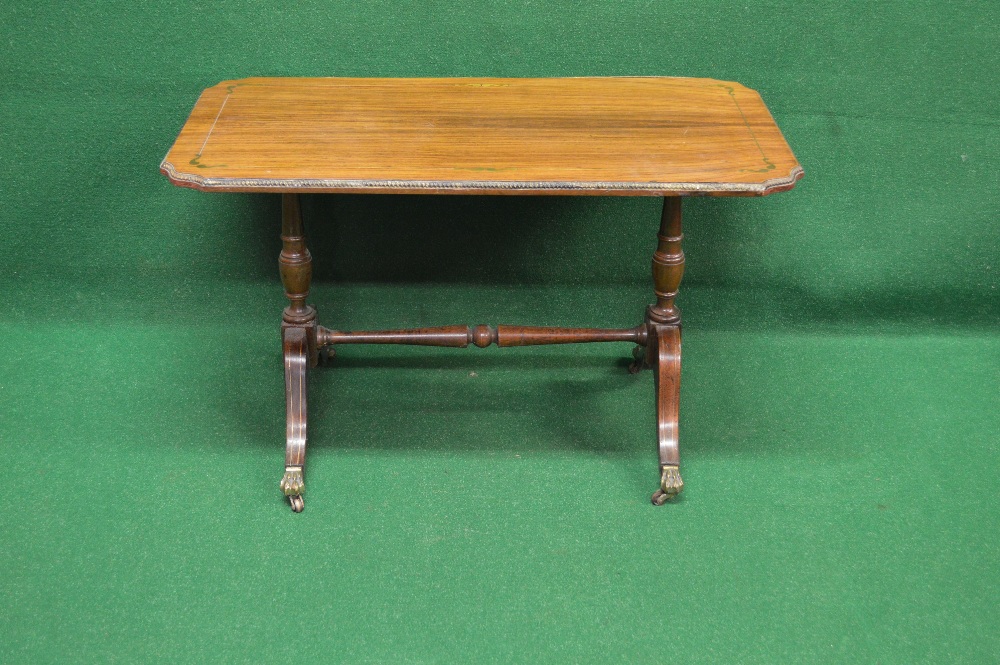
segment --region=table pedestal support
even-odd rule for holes
[[[286,410],[286,451],[285,472],[279,486],[283,493],[288,496],[293,511],[301,512],[305,506],[303,501],[307,422],[307,391],[308,369],[317,365],[316,321],[317,313],[315,308],[306,304],[311,281],[312,261],[306,242],[298,195],[285,193],[282,197],[282,250],[279,256],[279,270],[286,295],[291,304],[283,311],[282,328],[282,342],[285,372]]]
[[[652,273],[656,302],[646,309],[645,324],[649,332],[647,343],[636,348],[633,355],[635,359],[629,370],[634,373],[646,367],[655,369],[657,432],[660,472],[660,487],[652,496],[653,505],[661,505],[681,492],[683,484],[679,469],[679,402],[681,363],[681,317],[675,301],[683,274],[685,258],[682,249],[682,209],[680,197],[665,197],[657,245],[652,260]]]
[[[499,325],[452,326],[404,330],[360,331],[337,331],[318,326],[316,308],[306,304],[311,278],[311,257],[306,245],[298,195],[284,193],[282,207],[282,251],[279,258],[280,275],[290,304],[283,312],[282,333],[286,395],[286,450],[285,473],[279,485],[295,512],[303,511],[304,471],[306,450],[308,369],[317,365],[320,352],[324,355],[339,344],[401,344],[465,348],[471,344],[481,348],[495,344],[502,347],[568,343],[629,342],[636,344],[630,372],[635,373],[645,368],[654,368],[658,450],[660,469],[660,488],[651,496],[654,505],[662,505],[684,489],[679,470],[678,426],[681,355],[680,313],[674,302],[683,273],[684,257],[681,247],[681,198],[665,197],[657,247],[651,262],[656,303],[647,307],[644,324],[628,329],[592,329]]]

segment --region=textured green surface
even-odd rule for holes
[[[1000,656],[1000,509],[997,504],[1000,361],[997,210],[1000,206],[1000,12],[995,2],[796,3],[792,2],[452,2],[1,3],[0,240],[6,263],[0,281],[0,461],[6,490],[0,494],[0,661],[14,663],[122,662],[996,662]],[[283,456],[275,197],[207,194],[172,188],[156,169],[202,87],[249,75],[521,76],[618,74],[703,76],[738,81],[760,90],[808,174],[793,192],[756,200],[690,200],[686,206],[685,348],[681,446],[687,489],[677,504],[654,509],[647,499],[656,482],[651,374],[627,375],[625,345],[475,350],[344,348],[335,367],[313,375],[307,511],[294,517],[277,491]],[[314,296],[325,324],[342,328],[480,323],[634,325],[649,297],[648,266],[659,204],[653,199],[343,197],[306,198],[317,274]]]

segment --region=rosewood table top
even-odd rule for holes
[[[803,172],[758,93],[737,83],[697,78],[651,77],[511,79],[495,78],[405,79],[318,78],[250,78],[219,83],[203,92],[160,169],[175,184],[207,191],[292,192],[650,195],[763,195],[792,188]]]

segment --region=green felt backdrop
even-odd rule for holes
[[[0,244],[4,255],[0,284],[0,661],[7,663],[270,662],[426,663],[511,662],[997,662],[1000,657],[1000,509],[997,505],[1000,362],[997,211],[1000,198],[1000,6],[995,2],[592,1],[260,2],[18,2],[0,1]],[[283,405],[277,323],[283,301],[275,270],[278,201],[274,196],[201,193],[172,187],[156,170],[202,87],[250,75],[447,76],[688,75],[739,81],[761,92],[807,173],[794,191],[762,199],[695,199],[685,205],[688,267],[679,302],[686,316],[681,451],[687,488],[677,504],[655,509],[647,500],[656,483],[652,378],[624,372],[625,345],[499,350],[344,348],[334,368],[313,375],[307,508],[292,516],[277,489],[283,461]],[[312,196],[304,203],[317,268],[313,299],[326,325],[345,328],[490,323],[634,326],[650,298],[648,265],[659,206],[657,199]]]

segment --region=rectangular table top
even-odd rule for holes
[[[792,188],[803,172],[758,93],[737,83],[695,78],[647,77],[525,79],[477,78],[413,79],[315,78],[252,78],[223,82],[204,90],[160,169],[175,184],[207,191],[298,192],[653,195],[763,195]]]

